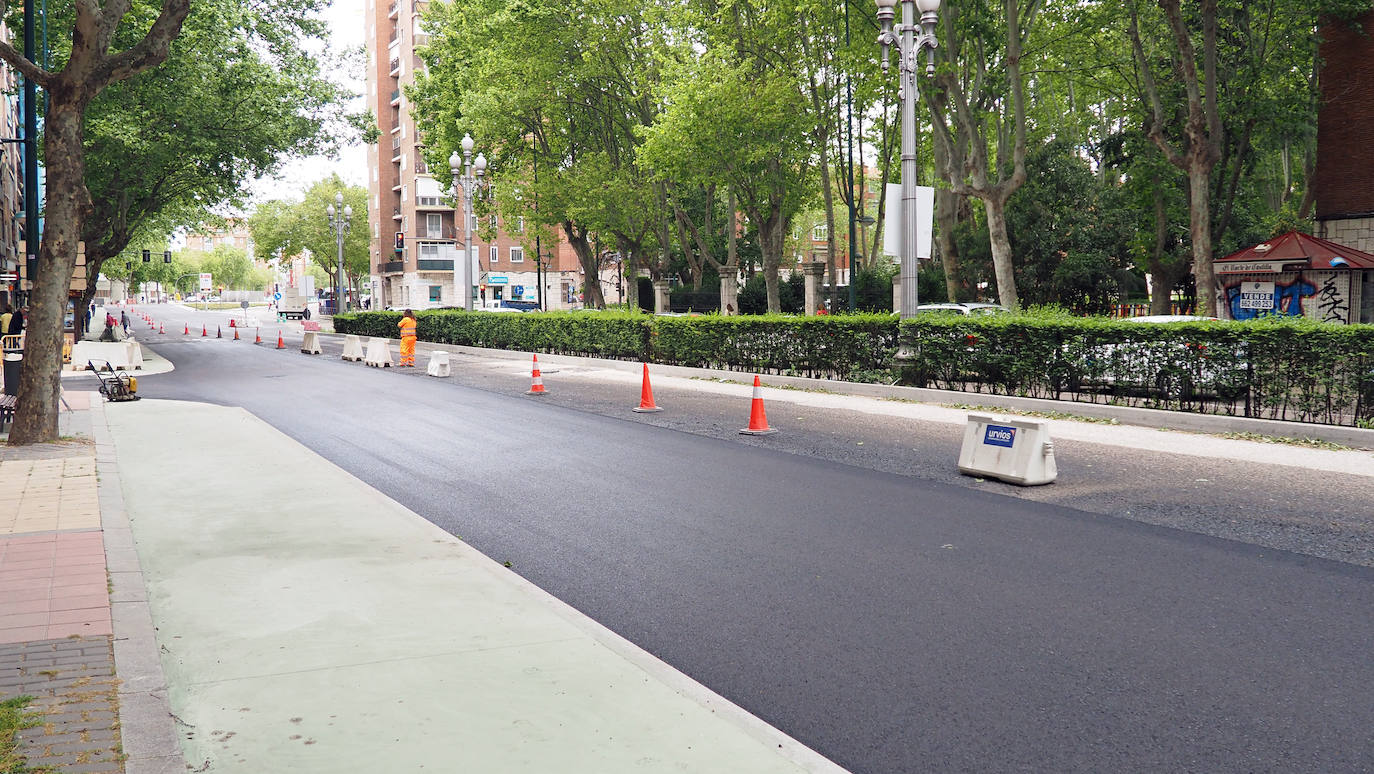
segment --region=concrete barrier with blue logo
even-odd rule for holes
[[[988,414],[969,413],[958,463],[960,473],[997,479],[1021,485],[1037,485],[1051,483],[1057,477],[1057,468],[1048,431],[1048,422],[1044,420],[1000,417]]]

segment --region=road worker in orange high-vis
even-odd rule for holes
[[[400,367],[415,367],[415,349],[417,338],[416,334],[417,322],[412,309],[406,309],[402,318],[398,323],[401,341],[400,350]]]

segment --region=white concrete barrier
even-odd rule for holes
[[[319,341],[318,334],[314,331],[305,331],[301,348],[301,352],[307,354],[322,354],[322,350]]]
[[[431,353],[429,363],[427,367],[427,373],[429,376],[445,378],[450,376],[450,353],[445,351],[436,351]]]
[[[1035,485],[1051,483],[1057,476],[1057,468],[1053,452],[1053,445],[1048,433],[1048,422],[1043,420],[997,417],[989,414],[969,413],[958,462],[959,469],[962,474],[993,478],[1021,485]]]
[[[141,349],[141,345],[136,341],[128,340],[124,343],[127,349],[127,360],[130,369],[134,369],[141,370],[144,362]]]
[[[73,343],[71,362],[78,371],[86,368],[88,361],[93,361],[97,367],[102,367],[108,362],[111,368],[118,370],[128,370],[142,367],[141,346],[135,341],[106,342],[82,341]]]
[[[364,359],[364,352],[359,335],[346,335],[345,340],[342,357],[343,359],[356,362]]]
[[[369,339],[366,351],[365,365],[381,368],[393,366],[388,340],[383,338],[373,337]]]

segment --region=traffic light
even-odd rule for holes
[[[404,232],[397,232],[395,235],[395,253],[401,253],[404,251]]]
[[[151,255],[150,250],[146,249],[142,249],[142,261],[145,263],[149,263],[151,260]]]
[[[168,250],[163,252],[164,263],[169,265],[172,261],[172,258],[170,250]]]

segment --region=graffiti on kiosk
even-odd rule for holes
[[[1322,286],[1317,295],[1317,308],[1322,322],[1348,322],[1350,309],[1348,300],[1337,283],[1335,276],[1327,276],[1323,282]]]
[[[1317,291],[1316,286],[1303,280],[1300,276],[1285,284],[1276,281],[1274,289],[1274,308],[1267,310],[1241,307],[1242,293],[1240,283],[1225,288],[1227,302],[1231,318],[1235,320],[1250,320],[1266,314],[1276,314],[1296,316],[1303,316],[1302,298],[1314,295]]]
[[[1252,279],[1225,286],[1223,290],[1230,319],[1247,320],[1270,314],[1301,316],[1324,322],[1347,323],[1351,322],[1350,273],[1341,271],[1307,271],[1300,274],[1290,272],[1276,277],[1266,277],[1262,283]],[[1273,302],[1271,308],[1254,308],[1263,304],[1255,302],[1269,292],[1267,284],[1273,282]]]

